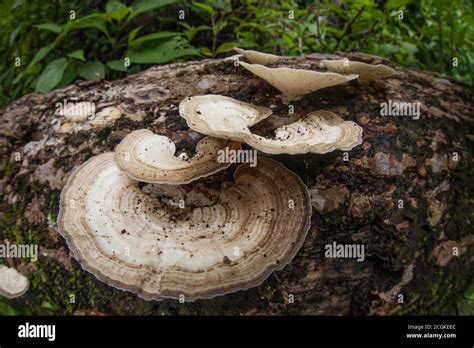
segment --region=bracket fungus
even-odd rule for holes
[[[337,149],[347,151],[362,143],[362,128],[352,121],[345,121],[337,115],[328,111],[319,111],[310,113],[302,119],[288,125],[280,127],[275,130],[275,139],[268,139],[252,133],[249,127],[254,124],[254,118],[247,116],[246,112],[250,107],[248,103],[241,110],[239,102],[227,97],[210,96],[201,96],[189,97],[183,100],[180,105],[180,114],[187,122],[189,127],[201,133],[247,143],[256,149],[269,154],[275,154],[286,153],[290,154],[315,153],[327,153]],[[219,98],[225,98],[225,105],[235,105],[232,107],[219,107]]]
[[[331,72],[320,72],[309,70],[286,68],[288,67],[269,68],[259,64],[250,64],[239,61],[239,64],[254,74],[265,80],[281,92],[282,92],[282,99],[283,103],[287,104],[291,101],[300,99],[305,95],[321,89],[345,83],[358,77],[356,74],[344,75]]]
[[[23,275],[13,268],[10,268],[4,265],[0,265],[0,295],[11,299],[21,296],[26,293],[29,287],[29,283],[28,278]]]
[[[250,63],[254,64],[258,64],[265,65],[273,63],[281,59],[279,56],[271,54],[265,53],[260,52],[252,50],[245,50],[238,48],[234,48],[234,50],[240,54],[242,54]]]
[[[208,135],[212,134],[206,132],[211,128],[215,128],[212,135],[216,137],[226,139],[231,139],[233,133],[243,133],[247,132],[247,127],[254,125],[267,118],[272,114],[272,110],[268,108],[253,105],[248,103],[242,102],[232,98],[219,95],[210,94],[198,96],[188,97],[182,100],[179,106],[179,114],[186,120],[189,127],[196,131]]]
[[[83,268],[111,286],[136,293],[147,301],[174,298],[187,301],[218,296],[259,285],[274,271],[282,268],[291,261],[303,243],[310,226],[311,204],[309,193],[301,178],[280,163],[266,157],[260,157],[256,166],[249,163],[239,165],[234,173],[234,183],[223,182],[219,189],[199,183],[190,191],[184,185],[227,168],[233,163],[221,160],[220,151],[239,150],[242,142],[268,154],[326,153],[337,149],[347,151],[362,143],[362,128],[352,121],[346,121],[331,112],[322,110],[308,113],[305,117],[276,128],[273,139],[252,133],[251,127],[272,115],[271,108],[261,107],[223,96],[210,94],[184,98],[179,105],[179,112],[190,128],[207,136],[198,142],[195,155],[189,159],[185,153],[175,156],[176,146],[171,139],[144,129],[133,131],[122,140],[115,151],[94,156],[73,171],[61,193],[58,221],[59,231]],[[273,68],[238,61],[240,65],[267,81],[282,92],[282,102],[287,103],[317,90],[347,82],[360,76],[280,67]],[[271,64],[281,57],[258,52],[235,49],[253,63]]]
[[[333,72],[344,74],[355,74],[359,75],[359,79],[362,83],[366,83],[371,80],[386,78],[397,74],[395,70],[383,64],[373,65],[354,61],[350,61],[346,59],[340,60],[322,60],[320,64],[322,68],[323,67]]]
[[[218,162],[218,152],[228,147],[235,150],[240,149],[240,143],[217,138],[207,137],[200,140],[196,147],[196,153],[191,159],[186,159],[186,156],[175,156],[176,148],[174,143],[168,137],[156,134],[146,129],[141,129],[132,132],[125,137],[117,147],[115,153],[115,159],[119,168],[130,176],[134,180],[150,183],[171,184],[175,185],[188,183],[199,178],[208,176],[229,167],[232,163],[222,163]]]
[[[308,191],[299,177],[277,161],[261,157],[258,167],[251,167],[247,164],[240,165],[234,173],[235,184],[225,186],[220,195],[218,203],[210,206],[195,207],[186,217],[177,218],[160,206],[160,201],[143,193],[135,181],[122,172],[116,164],[113,153],[106,153],[91,158],[73,172],[62,192],[58,220],[59,229],[82,266],[101,280],[113,286],[134,292],[146,299],[180,298],[190,301],[200,298],[209,298],[259,285],[264,280],[275,270],[283,268],[294,256],[303,243],[310,225],[311,207]]]

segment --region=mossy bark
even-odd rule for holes
[[[119,81],[83,82],[46,94],[30,94],[13,103],[0,113],[1,126],[0,135],[0,240],[12,243],[37,243],[40,247],[40,259],[35,263],[22,259],[9,259],[0,261],[15,267],[29,277],[32,286],[27,294],[13,301],[0,300],[0,310],[10,313],[53,314],[311,314],[398,314],[454,313],[453,300],[473,279],[472,190],[472,157],[474,94],[472,89],[431,73],[409,70],[368,55],[338,53],[338,56],[371,63],[385,62],[397,70],[398,76],[364,85],[354,82],[313,93],[294,103],[294,115],[288,115],[288,106],[283,105],[275,89],[230,61],[208,60],[156,67]],[[72,257],[64,240],[57,231],[56,220],[60,192],[71,170],[95,154],[113,150],[123,137],[132,130],[146,128],[169,137],[182,149],[192,149],[201,136],[189,129],[178,113],[177,105],[186,96],[207,93],[220,94],[263,106],[272,106],[275,115],[254,129],[264,135],[277,126],[316,110],[325,109],[358,123],[364,128],[364,143],[346,154],[338,151],[329,154],[285,155],[273,156],[299,175],[310,189],[314,203],[311,229],[304,245],[291,264],[271,276],[259,287],[212,299],[181,304],[177,301],[146,302],[133,294],[109,287],[82,269]],[[98,112],[107,107],[118,107],[123,114],[119,118],[101,125],[62,133],[58,132],[62,118],[58,115],[56,104],[66,100],[95,102]],[[389,99],[410,102],[421,102],[421,117],[382,117],[379,105]],[[335,242],[365,244],[366,260],[325,258],[325,245]],[[315,54],[311,56],[285,59],[282,63],[291,67],[318,69],[319,61],[329,56]],[[225,173],[206,179],[207,184],[219,186],[222,179],[233,172],[235,165]]]

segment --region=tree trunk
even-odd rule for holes
[[[455,313],[454,299],[473,277],[472,186],[469,176],[472,172],[474,96],[472,89],[434,74],[402,68],[376,57],[355,53],[338,53],[339,58],[343,57],[375,64],[382,62],[396,68],[397,76],[365,85],[354,82],[318,91],[293,104],[295,114],[288,116],[288,107],[282,104],[277,91],[265,82],[242,68],[234,66],[230,60],[208,60],[155,67],[122,80],[97,82],[82,82],[45,94],[30,94],[9,105],[1,114],[0,147],[1,167],[0,240],[12,243],[39,243],[41,256],[35,264],[24,259],[8,259],[4,262],[15,267],[30,278],[31,286],[27,294],[6,304],[20,313],[47,314],[259,314],[424,314]],[[60,192],[71,170],[93,155],[112,150],[132,130],[146,128],[169,137],[182,149],[192,149],[201,136],[187,128],[176,107],[184,97],[199,94],[220,94],[267,107],[272,105],[274,115],[256,127],[254,131],[263,133],[315,110],[329,110],[360,125],[364,130],[364,143],[347,153],[337,151],[323,155],[316,154],[271,156],[284,164],[303,179],[311,193],[313,205],[312,225],[305,243],[292,262],[282,270],[274,273],[259,287],[211,299],[182,304],[173,300],[147,302],[130,293],[109,287],[82,269],[72,256],[56,225]],[[96,119],[66,125],[56,109],[65,102],[91,102],[96,104]],[[408,117],[380,116],[381,104],[389,99],[407,102],[421,102],[421,115],[419,120]],[[364,244],[365,259],[326,257],[326,246],[334,243]],[[330,56],[315,54],[311,56],[285,59],[283,63],[290,67],[317,68],[320,60]]]

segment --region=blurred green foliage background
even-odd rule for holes
[[[472,85],[474,56],[474,0],[335,0],[331,1],[253,0],[234,1],[226,0],[177,1],[173,0],[102,1],[86,0],[3,0],[0,5],[0,107],[25,94],[35,91],[45,92],[71,83],[77,79],[95,80],[120,78],[147,68],[151,65],[209,57],[224,56],[236,46],[286,55],[296,55],[315,52],[328,53],[355,50],[386,57],[405,66],[435,71]],[[453,59],[457,59],[459,66],[453,66]]]

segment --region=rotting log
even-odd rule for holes
[[[40,259],[34,263],[24,259],[6,259],[5,263],[16,268],[29,277],[32,286],[26,295],[10,302],[18,311],[39,314],[291,314],[376,314],[455,314],[453,300],[473,278],[472,179],[474,92],[471,88],[431,73],[406,69],[380,58],[357,53],[338,53],[334,56],[316,54],[283,60],[282,65],[318,70],[320,59],[345,57],[373,64],[384,63],[396,69],[398,76],[364,85],[354,82],[318,91],[294,103],[294,113],[289,115],[276,90],[263,81],[228,60],[207,60],[155,67],[119,81],[82,82],[45,94],[34,93],[17,100],[1,112],[0,149],[0,240],[12,243],[39,243]],[[182,149],[191,150],[202,136],[188,128],[178,113],[178,104],[185,96],[210,93],[224,95],[255,104],[273,108],[273,116],[255,127],[255,131],[263,134],[316,110],[329,110],[362,126],[364,130],[364,143],[347,153],[336,151],[328,154],[284,155],[271,156],[299,175],[309,188],[313,203],[312,225],[305,242],[293,261],[282,270],[274,273],[259,287],[211,299],[182,304],[174,300],[147,302],[130,293],[107,286],[82,269],[72,256],[56,225],[60,192],[72,169],[94,155],[113,150],[125,135],[135,129],[146,128],[169,137]],[[57,110],[66,101],[95,103],[97,115],[102,112],[113,115],[102,122],[85,121],[75,124],[65,124]],[[421,103],[421,118],[380,116],[381,104],[390,100]],[[362,243],[365,247],[364,262],[353,258],[325,258],[326,246],[334,243]],[[225,172],[206,179],[206,183],[217,187],[234,172],[235,164]],[[75,303],[70,303],[71,295],[75,296]]]

